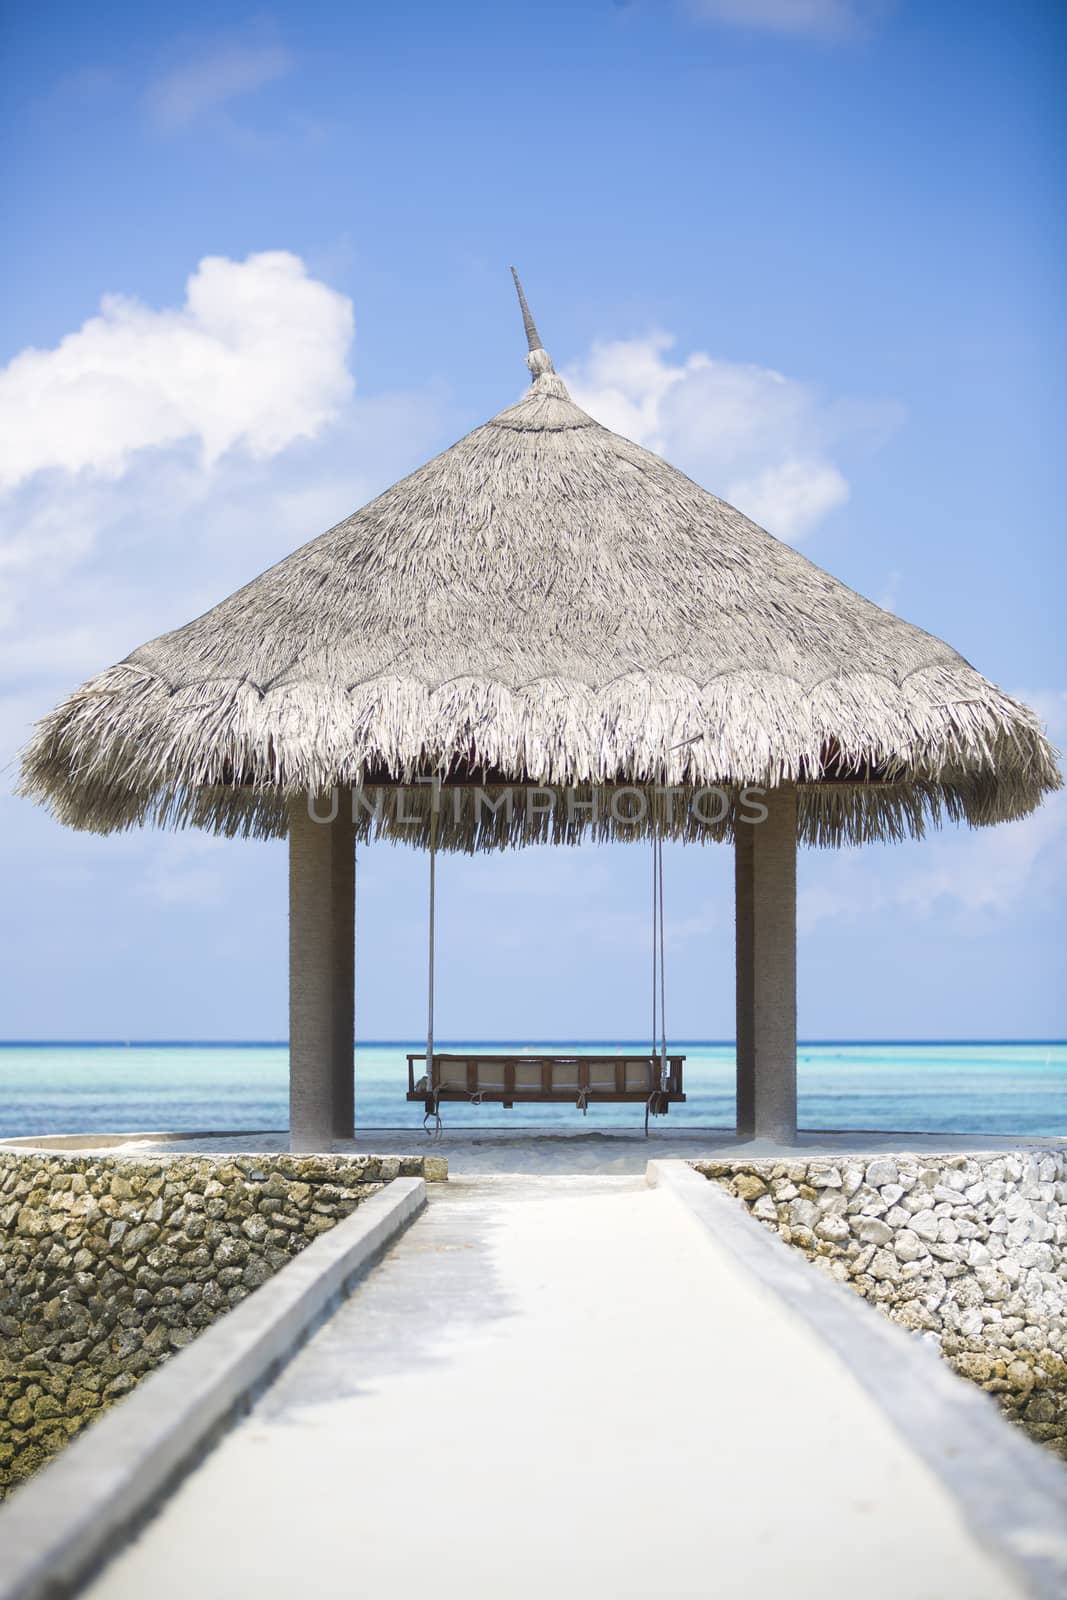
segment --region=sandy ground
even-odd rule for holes
[[[795,1145],[787,1147],[737,1138],[732,1130],[682,1130],[654,1123],[649,1137],[627,1131],[503,1130],[446,1130],[441,1139],[430,1139],[419,1129],[369,1130],[333,1147],[338,1153],[433,1154],[446,1157],[453,1176],[504,1173],[635,1176],[643,1173],[649,1159],[746,1158],[827,1154],[984,1152],[1067,1147],[1067,1140],[1019,1136],[993,1137],[986,1135],[918,1135],[906,1133],[845,1133],[801,1134]],[[36,1141],[38,1147],[120,1150],[128,1154],[164,1151],[173,1153],[282,1151],[288,1148],[287,1134],[278,1132],[236,1135],[208,1134],[181,1137],[168,1134],[64,1136]]]
[[[86,1592],[92,1600],[180,1600],[254,1594],[261,1600],[316,1593],[506,1600],[781,1594],[803,1600],[862,1589],[866,1600],[992,1600],[1021,1594],[962,1523],[951,1498],[834,1356],[663,1194],[631,1178],[496,1178],[437,1185],[427,1211],[126,1550]]]

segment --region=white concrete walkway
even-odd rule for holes
[[[400,1600],[552,1600],[781,1594],[795,1600],[859,1592],[867,1600],[989,1600],[1023,1593],[970,1536],[947,1493],[823,1344],[741,1269],[667,1194],[629,1177],[483,1177],[434,1187],[429,1209],[144,1530],[86,1592],[95,1600],[170,1600],[390,1594]]]

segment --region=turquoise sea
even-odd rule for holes
[[[59,1132],[157,1130],[252,1131],[287,1127],[287,1046],[283,1043],[0,1043],[0,1137]],[[799,1051],[799,1117],[801,1128],[1013,1134],[1067,1135],[1067,1042],[807,1043]],[[355,1050],[357,1122],[361,1127],[421,1128],[421,1106],[406,1102],[406,1051],[422,1045],[368,1041]],[[671,1050],[684,1051],[687,1104],[671,1108],[671,1126],[727,1128],[733,1124],[733,1044],[671,1042]],[[581,1126],[581,1114],[568,1106],[502,1107],[447,1106],[448,1126],[512,1127]],[[439,1048],[611,1052],[648,1046],[630,1041],[535,1044],[439,1041]],[[642,1118],[639,1106],[592,1107],[586,1129],[637,1126]]]

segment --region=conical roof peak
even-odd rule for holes
[[[518,402],[493,417],[485,426],[510,428],[525,432],[552,431],[603,427],[573,400],[563,380],[552,368],[534,375],[530,387]]]

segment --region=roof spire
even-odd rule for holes
[[[528,344],[528,353],[526,363],[532,374],[534,381],[545,373],[554,371],[551,359],[545,351],[528,305],[515,266],[510,267],[518,297]]]
[[[515,267],[511,266],[510,270],[512,274],[519,301],[530,353],[543,348],[537,329],[527,303],[522,286]]]

